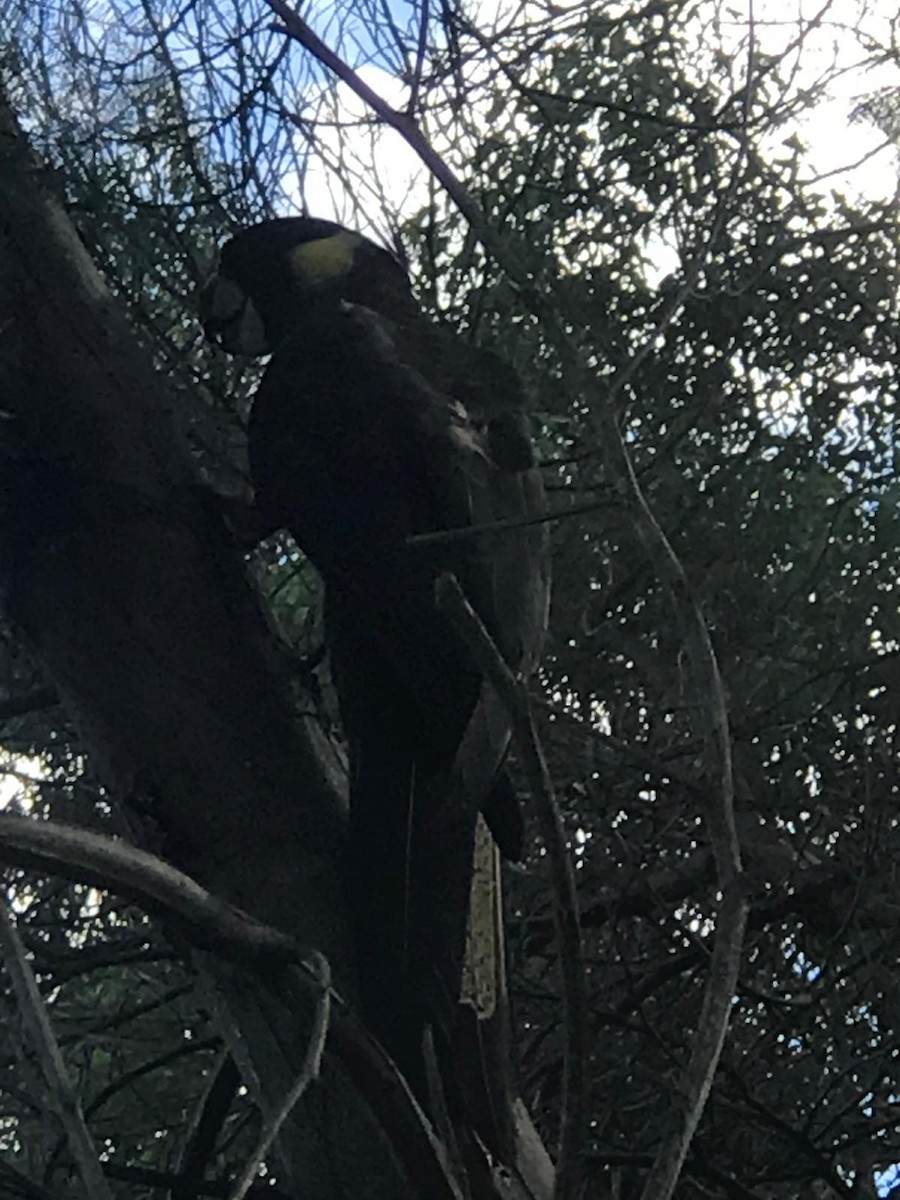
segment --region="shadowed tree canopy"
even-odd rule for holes
[[[861,0],[743,18],[713,0],[487,9],[339,3],[308,17],[332,50],[390,102],[378,116],[318,54],[274,26],[270,8],[114,0],[99,12],[18,2],[3,11],[0,79],[45,171],[34,167],[7,117],[0,135],[0,409],[3,738],[10,804],[33,823],[78,825],[138,845],[332,965],[336,995],[322,1075],[292,1111],[255,1187],[269,1196],[452,1195],[457,1151],[439,1113],[429,1129],[356,1018],[355,956],[341,865],[353,718],[339,708],[340,672],[323,653],[328,623],[316,570],[283,529],[248,553],[240,521],[251,495],[245,431],[261,369],[207,345],[195,309],[218,246],[240,230],[277,215],[325,214],[391,248],[434,337],[411,368],[437,385],[446,345],[467,347],[462,389],[504,390],[507,362],[520,379],[551,521],[554,592],[547,649],[529,690],[576,877],[590,1027],[579,1165],[591,1194],[633,1200],[680,1137],[679,1198],[887,1197],[896,1186],[897,906],[897,221],[895,21]],[[302,1068],[320,1005],[309,958],[249,963],[144,896],[3,844],[14,921],[66,1069],[69,1093],[47,1083],[48,1056],[15,967],[5,970],[0,1187],[44,1200],[90,1195],[66,1096],[77,1096],[95,1157],[116,1200],[227,1194]],[[522,866],[504,869],[509,1029],[494,1028],[492,1061],[515,1066],[516,1195],[549,1195],[548,1166],[524,1114],[525,1105],[552,1155],[567,1106],[565,975],[558,958],[551,846],[535,809],[526,807]],[[724,903],[719,818],[728,774],[749,913],[736,982],[723,991],[729,1026],[696,1130],[681,1128]],[[486,224],[489,250],[384,123],[391,118],[457,172]],[[725,762],[684,613],[695,602],[715,654],[728,733]],[[623,470],[611,429],[623,440],[639,490],[684,574],[680,591]],[[401,347],[403,314],[352,327],[361,342]],[[468,1161],[473,1196],[504,1187]],[[506,765],[516,792],[530,791],[515,747]]]

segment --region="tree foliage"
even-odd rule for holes
[[[21,1],[2,55],[6,86],[83,239],[184,404],[173,414],[200,476],[222,496],[246,497],[241,425],[253,376],[204,347],[193,311],[196,287],[222,235],[266,214],[324,202],[329,179],[343,218],[389,235],[408,257],[421,299],[439,321],[502,352],[528,381],[552,514],[555,583],[550,644],[532,694],[576,869],[591,1021],[585,1172],[590,1189],[613,1198],[636,1196],[680,1104],[680,1080],[696,1028],[719,900],[704,816],[715,801],[697,690],[669,590],[641,543],[610,463],[600,412],[612,405],[642,492],[681,563],[712,637],[729,710],[736,817],[751,911],[728,1040],[678,1187],[681,1197],[867,1196],[890,1191],[900,1153],[896,1132],[898,763],[897,217],[895,195],[840,194],[813,167],[802,120],[838,88],[849,58],[822,51],[838,35],[890,82],[855,101],[855,131],[896,147],[896,24],[860,4],[831,5],[785,30],[710,1],[498,7],[334,5],[315,14],[322,37],[375,87],[403,85],[403,103],[477,199],[489,224],[523,262],[529,284],[512,279],[422,173],[407,195],[390,182],[408,169],[398,141],[313,57],[279,33],[266,6],[115,1],[101,9],[60,9]],[[156,1196],[182,1161],[187,1126],[220,1054],[215,1013],[155,929],[105,896],[12,873],[8,890],[116,1196]],[[510,984],[522,1091],[550,1145],[559,1119],[563,1032],[545,846],[536,833],[525,871],[508,878]],[[43,781],[27,810],[122,829],[122,797],[111,790],[95,751],[43,693],[40,708],[5,721],[10,770],[36,755]],[[293,645],[298,706],[335,732],[326,668],[319,664],[315,580],[291,544],[276,540],[255,553],[251,569]],[[3,1079],[3,1162],[53,1195],[68,1194],[70,1164],[30,1061],[7,1046]],[[238,1096],[206,1172],[213,1181],[235,1173],[257,1116]],[[3,645],[12,695],[43,685],[12,629]]]

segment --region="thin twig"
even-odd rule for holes
[[[476,525],[460,526],[449,529],[407,536],[406,544],[412,547],[420,547],[451,543],[471,539],[487,532],[499,532],[535,526],[611,508],[609,500],[579,505],[574,505],[564,510],[543,513],[537,516],[525,518],[518,517],[501,519]]]
[[[532,718],[527,689],[506,664],[479,617],[469,603],[454,575],[445,573],[437,580],[436,595],[439,608],[447,615],[465,641],[482,673],[490,681],[508,712],[539,817],[539,824],[551,863],[554,904],[553,909],[563,983],[564,1028],[565,1032],[562,1112],[554,1200],[571,1200],[580,1195],[581,1162],[586,1126],[586,1080],[588,1049],[588,1019],[587,992],[576,888],[563,825],[543,751]]]
[[[265,1124],[256,1147],[228,1200],[243,1200],[256,1179],[260,1168],[284,1123],[311,1083],[319,1078],[323,1054],[328,1032],[331,1008],[331,972],[327,959],[317,951],[312,951],[307,957],[310,966],[318,980],[319,990],[313,1023],[303,1063],[296,1079],[280,1106],[271,1115]]]
[[[19,1009],[35,1050],[48,1090],[51,1106],[65,1131],[67,1143],[84,1185],[85,1194],[95,1200],[114,1200],[103,1173],[97,1151],[87,1126],[81,1104],[69,1078],[62,1055],[24,947],[4,901],[0,906],[0,946],[3,952],[4,966],[15,991]]]
[[[420,0],[421,6],[418,41],[416,51],[416,57],[410,87],[410,94],[407,111],[410,117],[414,118],[418,106],[419,94],[421,87],[427,41],[428,29],[430,14],[429,0]]]

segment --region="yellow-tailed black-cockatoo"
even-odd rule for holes
[[[324,579],[326,636],[350,753],[351,777],[347,887],[358,950],[361,998],[370,1026],[403,1069],[421,1078],[421,1038],[426,1023],[446,1033],[459,998],[476,820],[481,811],[503,853],[518,856],[522,834],[516,799],[503,768],[509,726],[453,627],[435,605],[435,578],[452,571],[511,666],[525,670],[535,659],[545,624],[548,584],[541,514],[544,495],[532,455],[518,379],[502,361],[426,319],[413,297],[406,272],[389,251],[331,222],[303,217],[271,220],[246,230],[225,244],[203,303],[206,331],[230,352],[273,355],[254,400],[249,426],[249,458],[256,499],[267,528],[287,528]],[[473,534],[444,541],[418,543],[415,536],[471,527]],[[478,531],[501,520],[508,527]]]

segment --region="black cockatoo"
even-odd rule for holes
[[[456,632],[435,605],[435,578],[452,571],[511,666],[527,670],[537,655],[545,625],[548,585],[543,525],[532,520],[543,511],[543,492],[533,458],[518,380],[508,365],[427,320],[413,297],[406,272],[394,255],[357,234],[324,220],[286,217],[251,227],[226,243],[202,304],[207,333],[232,353],[273,354],[253,403],[249,426],[249,458],[256,501],[267,527],[288,529],[325,581],[325,631],[351,759],[350,818],[347,888],[358,949],[361,998],[370,1026],[407,1074],[421,1074],[421,1038],[426,1023],[447,1031],[459,998],[476,819],[482,811],[497,842],[509,857],[520,852],[521,818],[503,763],[509,735],[507,718],[488,691]],[[471,528],[473,533],[443,541],[416,542],[419,535]],[[501,520],[507,528],[479,530]]]

